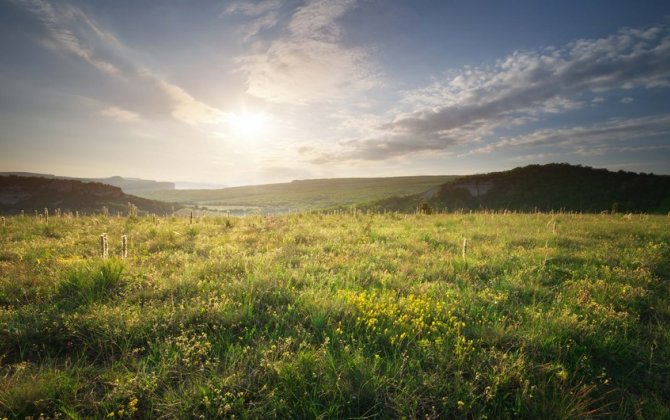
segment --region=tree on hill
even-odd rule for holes
[[[434,208],[446,208],[452,211],[460,209],[469,210],[491,209],[496,210],[506,209],[526,212],[560,210],[587,212],[611,211],[613,207],[622,212],[667,212],[670,201],[670,176],[662,176],[620,171],[616,172],[562,163],[564,164],[531,165],[502,172],[498,172],[461,177],[454,181],[443,184],[435,195],[426,202]],[[422,194],[378,202],[378,207],[390,210],[412,211],[421,204]]]

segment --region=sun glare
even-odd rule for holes
[[[268,134],[271,126],[271,118],[267,115],[263,113],[245,113],[232,113],[227,116],[226,121],[231,130],[238,136],[249,138]]]

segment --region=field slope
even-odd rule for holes
[[[53,218],[47,227],[28,217],[9,217],[0,229],[0,418],[40,417],[237,418],[593,418],[670,418],[670,216],[546,214],[352,215],[301,214],[273,217],[173,219],[87,217],[76,219]],[[110,258],[100,258],[99,234],[108,233]],[[121,235],[129,235],[128,259],[120,259]]]
[[[238,187],[210,190],[181,190],[146,192],[139,194],[143,197],[162,201],[188,203],[213,208],[236,210],[241,212],[282,213],[326,208],[336,206],[343,206],[373,201],[393,196],[402,196],[420,193],[440,185],[456,177],[450,176],[410,176],[405,177],[371,178],[348,178],[301,180],[285,183]]]

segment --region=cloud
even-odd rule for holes
[[[670,29],[664,25],[643,29],[625,28],[610,36],[598,39],[582,39],[560,48],[548,48],[532,51],[516,52],[487,67],[466,67],[426,87],[405,93],[403,104],[414,111],[398,115],[391,121],[378,127],[380,135],[372,139],[344,143],[338,153],[323,154],[334,158],[379,160],[403,156],[414,153],[441,152],[458,145],[476,144],[502,128],[521,126],[549,115],[585,107],[584,96],[593,95],[592,103],[602,102],[602,92],[643,88],[649,89],[670,86]],[[647,130],[639,126],[637,132],[629,131],[629,135],[634,136]]]
[[[628,104],[633,102],[635,98],[627,96],[629,97],[626,97],[622,98],[619,102],[623,104]]]
[[[239,58],[243,71],[247,73],[248,94],[274,102],[301,104],[345,98],[372,87],[378,82],[367,52],[360,48],[343,46],[341,42],[343,30],[338,20],[355,6],[356,2],[352,0],[311,0],[295,12],[289,22],[284,36],[271,42],[267,48],[260,53]]]
[[[223,13],[231,15],[236,14],[241,14],[245,16],[258,17],[277,10],[281,7],[281,0],[252,1],[247,0],[243,1],[232,1]]]
[[[61,4],[56,8],[49,2],[37,0],[20,0],[16,2],[21,5],[27,10],[33,13],[43,25],[50,35],[49,41],[44,44],[53,49],[62,49],[79,57],[103,72],[113,75],[119,74],[119,69],[112,63],[96,56],[93,48],[76,33],[82,34],[88,32],[92,32],[99,35],[104,34],[88,19],[81,19],[84,15],[77,9],[65,4]],[[79,19],[77,30],[68,25]]]
[[[241,32],[242,38],[246,40],[257,35],[263,31],[274,27],[279,23],[280,11],[282,4],[280,0],[269,0],[256,2],[248,1],[236,1],[231,3],[224,11],[224,15],[232,15],[243,16],[250,19],[246,23],[241,26]]]
[[[636,146],[620,146],[601,145],[585,148],[581,148],[575,151],[575,154],[583,156],[599,156],[610,155],[614,153],[623,153],[627,154],[631,153],[648,152],[661,152],[670,150],[670,145],[658,145]]]
[[[645,30],[625,29],[614,35],[601,39],[576,41],[562,49],[548,49],[535,52],[517,52],[499,61],[490,69],[479,68],[467,69],[444,83],[439,83],[420,93],[431,99],[438,98],[443,105],[437,109],[426,109],[390,123],[387,128],[395,131],[430,132],[446,130],[476,121],[485,121],[491,119],[506,119],[512,114],[553,113],[577,107],[574,96],[581,93],[602,92],[624,88],[670,86],[670,35],[667,28],[657,27]]]
[[[670,135],[670,115],[624,119],[614,119],[604,122],[590,125],[537,130],[527,134],[511,137],[503,137],[493,143],[458,154],[449,150],[464,143],[463,138],[475,144],[481,144],[482,139],[492,134],[491,128],[485,124],[471,124],[439,133],[426,133],[418,143],[417,137],[410,133],[404,134],[388,134],[362,140],[354,139],[340,141],[337,148],[325,151],[313,148],[301,148],[298,152],[306,162],[318,165],[361,161],[380,161],[392,159],[400,160],[419,154],[426,156],[438,154],[460,157],[476,154],[489,153],[505,150],[525,150],[544,147],[549,147],[562,149],[561,153],[571,153],[585,156],[656,150],[660,151],[670,149],[670,145],[630,145],[622,143],[629,141]],[[532,158],[541,159],[558,156],[559,152],[554,150],[525,155],[518,159],[527,160]],[[507,121],[508,124],[524,124],[526,120],[521,119],[517,121]],[[490,122],[490,125],[498,124],[500,120]]]
[[[171,99],[173,103],[171,115],[176,119],[189,125],[210,124],[216,123],[221,121],[225,113],[220,110],[209,106],[197,100],[180,87],[149,75],[158,85]]]
[[[631,146],[618,144],[625,141],[660,136],[670,135],[670,115],[662,115],[660,116],[625,119],[614,119],[606,122],[584,126],[579,126],[537,130],[527,134],[508,138],[504,138],[492,144],[474,150],[468,153],[490,153],[498,150],[509,149],[524,149],[543,146],[550,146],[566,148],[573,152],[580,154],[590,154],[589,149],[601,149],[613,147],[622,151]]]
[[[526,162],[531,162],[548,161],[556,158],[562,155],[556,152],[549,152],[547,153],[543,153],[531,154],[515,156],[511,161]]]
[[[99,111],[99,114],[122,122],[135,122],[140,120],[140,117],[137,113],[113,106],[110,106]]]
[[[18,4],[31,13],[46,28],[47,38],[42,42],[47,48],[72,54],[100,71],[103,75],[113,78],[131,91],[139,89],[148,90],[151,96],[159,99],[175,120],[191,125],[206,124],[218,122],[222,112],[196,99],[181,87],[166,80],[155,72],[138,62],[136,53],[126,46],[113,34],[103,29],[90,17],[81,10],[65,2],[54,2],[35,0],[16,0]],[[123,105],[108,108],[106,116],[123,119],[123,114],[108,109],[123,110]],[[156,112],[155,108],[150,112]]]
[[[420,136],[413,132],[401,133],[386,133],[377,131],[377,135],[362,139],[349,139],[338,142],[337,149],[328,151],[314,150],[306,151],[300,154],[309,162],[316,164],[324,164],[337,163],[345,161],[381,161],[391,159],[404,159],[409,156],[422,155],[426,156],[438,154],[444,155],[453,154],[448,150],[463,143],[465,139],[476,143],[493,134],[495,127],[502,124],[503,118],[482,123],[475,122],[439,132],[424,132]],[[504,124],[519,125],[527,123],[529,118],[519,118],[506,120]]]

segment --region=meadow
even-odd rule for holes
[[[458,178],[458,176],[415,176],[372,178],[348,178],[297,180],[287,183],[256,185],[207,190],[174,190],[148,191],[137,193],[142,197],[154,200],[202,206],[208,209],[217,210],[228,207],[231,214],[239,215],[254,214],[282,214],[292,212],[301,212],[366,203],[371,203],[390,197],[398,197],[422,193]],[[228,210],[223,209],[224,214]]]
[[[214,417],[259,418],[592,418],[670,418],[670,216],[553,214],[348,214],[305,213],[282,216],[171,218],[90,216],[78,218],[51,217],[46,225],[33,217],[9,216],[0,230],[0,418],[210,418]],[[109,258],[101,256],[100,234],[108,236]],[[128,235],[127,258],[121,258],[121,235]]]

